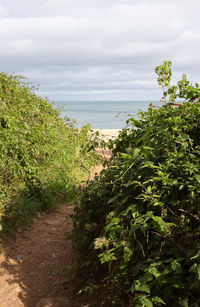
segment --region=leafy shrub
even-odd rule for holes
[[[68,119],[65,121],[59,117],[59,112],[54,109],[47,99],[43,99],[35,94],[32,87],[21,77],[0,73],[0,167],[1,171],[0,178],[0,220],[5,230],[9,230],[10,226],[28,218],[36,210],[49,208],[56,202],[71,197],[74,192],[74,185],[79,183],[86,175],[91,165],[95,163],[95,159],[94,151],[87,151],[93,143],[89,126],[85,126],[80,130],[76,129]]]
[[[102,296],[102,301],[108,305],[123,306],[199,306],[200,298],[200,102],[195,103],[189,102],[200,97],[200,91],[197,83],[194,88],[189,82],[184,85],[180,82],[180,91],[177,97],[185,98],[185,103],[177,109],[170,105],[155,109],[152,105],[147,112],[141,112],[139,121],[131,117],[128,122],[129,126],[123,129],[116,141],[109,143],[113,153],[108,169],[104,169],[82,192],[80,204],[76,208],[74,216],[74,243],[80,254],[80,267],[87,270],[88,277],[87,281],[88,285],[95,288],[99,284],[107,294]],[[169,87],[165,96],[173,91]]]

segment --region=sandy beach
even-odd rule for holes
[[[118,135],[121,130],[115,129],[93,129],[94,132],[97,132],[98,131],[100,136],[103,140],[108,141],[110,139],[118,138],[117,137]]]

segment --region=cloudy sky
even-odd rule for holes
[[[35,84],[40,84],[40,94],[54,100],[106,100],[159,99],[161,94],[156,84],[156,76],[153,69],[165,59],[173,61],[174,80],[180,77],[182,73],[186,73],[191,81],[200,81],[200,0],[194,0],[59,0],[0,0],[0,61],[1,71],[12,73],[22,74]]]

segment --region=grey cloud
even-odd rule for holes
[[[120,97],[125,94],[124,99],[128,99],[131,95],[137,99],[136,95],[148,99],[152,96],[158,96],[160,92],[156,88],[154,69],[165,58],[173,61],[175,72],[175,80],[177,75],[184,72],[189,73],[192,79],[199,80],[200,45],[199,16],[200,3],[196,0],[187,1],[157,0],[77,0],[19,0],[15,3],[11,0],[0,0],[0,39],[2,43],[0,50],[0,60],[1,70],[12,72],[21,73],[27,76],[34,82],[41,84],[41,93],[54,98],[68,96],[72,98],[85,97],[95,99],[95,95],[99,96]]]

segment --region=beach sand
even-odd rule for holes
[[[115,129],[93,129],[94,132],[99,132],[99,136],[100,140],[107,142],[108,141],[111,139],[114,140],[118,135],[120,131],[121,130]],[[103,159],[103,161],[109,161],[112,155],[112,150],[104,148],[98,147],[100,148],[96,148],[96,153],[98,153]],[[101,161],[101,164],[96,166],[92,171],[92,172],[89,177],[90,181],[91,180],[95,177],[95,175],[100,173],[106,167]]]
[[[105,141],[109,141],[110,139],[114,140],[118,135],[121,130],[115,129],[93,129],[94,132],[99,132],[99,136],[101,140]],[[96,151],[98,154],[102,156],[104,161],[109,160],[110,160],[112,153],[112,151],[108,149],[104,148],[97,148]],[[104,168],[103,164],[99,165],[97,165],[94,169],[92,174],[90,175],[90,179],[93,179],[95,175],[95,174],[100,173],[103,168]]]
[[[118,135],[121,130],[115,129],[93,129],[94,132],[97,132],[98,130],[100,138],[102,138],[102,140],[108,141],[109,139],[113,139],[117,138]]]

